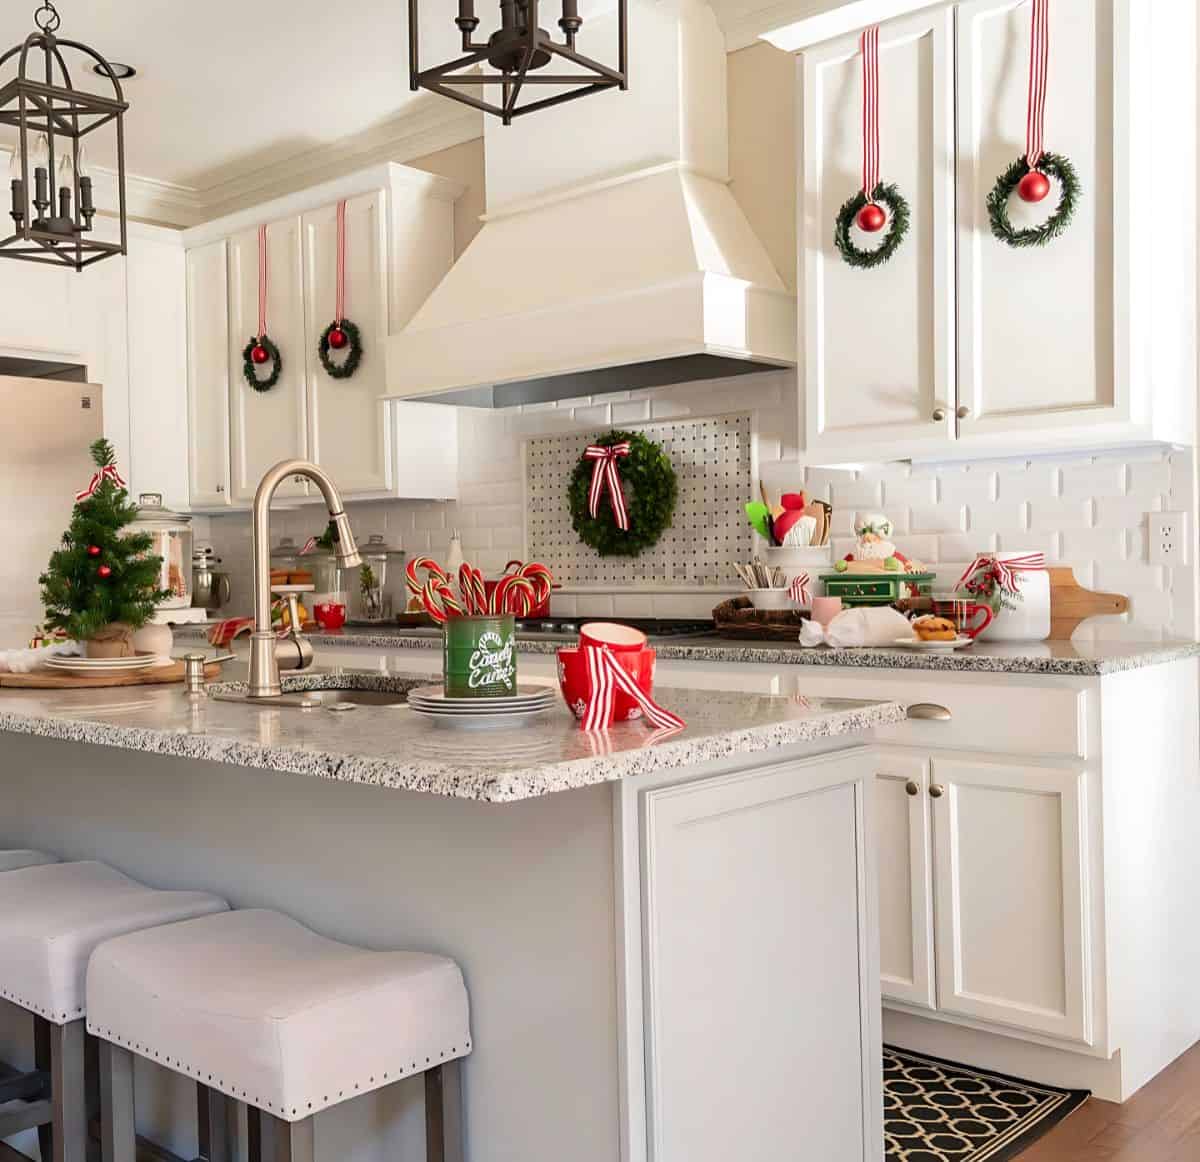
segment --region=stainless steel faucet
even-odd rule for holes
[[[271,623],[270,542],[269,532],[270,504],[280,483],[289,477],[298,475],[307,477],[317,485],[323,495],[334,530],[335,550],[340,564],[351,569],[362,564],[339,491],[327,473],[316,464],[301,459],[279,462],[265,473],[258,487],[253,504],[252,527],[254,595],[254,629],[251,640],[247,697],[272,698],[281,695],[280,668],[301,669],[312,663],[312,653],[301,648],[294,616],[291,638],[283,640],[277,639]]]

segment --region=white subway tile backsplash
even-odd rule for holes
[[[1061,495],[1065,498],[1115,497],[1125,495],[1127,468],[1126,462],[1098,458],[1097,460],[1066,464],[1061,469]]]
[[[1172,465],[1165,458],[1159,461],[1135,461],[1129,464],[1129,493],[1137,495],[1166,494],[1170,492],[1172,483]]]
[[[1062,557],[1068,563],[1078,559],[1088,559],[1098,561],[1118,562],[1126,559],[1127,549],[1123,528],[1101,528],[1083,529],[1067,528],[1062,533]]]
[[[932,504],[912,507],[908,523],[909,530],[914,533],[959,533],[965,530],[967,513],[966,507],[956,501],[937,505]]]
[[[1028,524],[1030,529],[1036,531],[1051,531],[1059,529],[1076,529],[1092,527],[1092,503],[1090,499],[1082,497],[1067,498],[1051,498],[1047,497],[1034,499],[1028,502]]]
[[[882,502],[885,510],[895,520],[894,512],[901,508],[929,506],[936,501],[936,480],[932,477],[905,477],[884,478]]]

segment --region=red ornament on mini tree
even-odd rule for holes
[[[105,564],[101,564],[97,570],[98,576],[103,579],[106,579],[110,577],[112,573],[112,568]]]
[[[100,556],[102,551],[101,547],[97,545],[90,545],[87,551],[89,556],[94,558]]]
[[[269,361],[270,355],[266,348],[260,344],[256,344],[251,352],[251,358],[254,363],[261,365]]]
[[[1021,178],[1017,188],[1018,193],[1022,200],[1031,203],[1041,202],[1048,194],[1050,190],[1050,181],[1040,170],[1032,170]]]
[[[870,233],[877,232],[883,228],[887,220],[886,213],[877,203],[869,202],[859,211],[855,222],[862,231]]]

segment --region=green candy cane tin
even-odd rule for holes
[[[517,692],[517,672],[515,642],[515,620],[513,615],[451,617],[444,625],[444,689],[447,697],[488,697],[511,696]]]

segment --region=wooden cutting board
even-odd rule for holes
[[[89,677],[43,671],[21,674],[0,674],[0,688],[11,689],[87,689],[164,684],[182,682],[184,675],[183,661],[176,661],[172,666],[156,668],[139,672],[101,677]],[[205,666],[205,677],[208,681],[220,676],[221,668],[219,664]]]
[[[1089,590],[1079,586],[1071,567],[1048,567],[1050,586],[1051,625],[1050,634],[1051,640],[1068,640],[1081,622],[1093,616],[1121,614],[1129,610],[1130,604],[1128,596]]]

